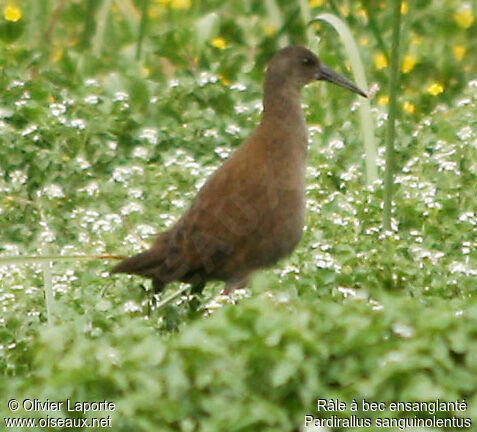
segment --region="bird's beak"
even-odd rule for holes
[[[347,89],[366,98],[369,96],[367,94],[350,81],[344,77],[333,70],[322,64],[321,63],[318,75],[317,80],[322,80],[330,82]]]

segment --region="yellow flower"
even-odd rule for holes
[[[170,4],[172,9],[181,10],[185,10],[190,8],[191,6],[191,0],[171,0]]]
[[[157,10],[153,9],[150,8],[148,11],[148,16],[153,19],[158,17],[158,15],[159,15]]]
[[[349,7],[346,5],[342,4],[338,6],[338,9],[342,16],[346,17],[348,16],[350,11],[349,12]]]
[[[410,114],[414,114],[416,108],[414,104],[408,101],[405,101],[403,104],[403,109],[406,113]]]
[[[17,7],[18,6],[11,4],[13,5],[8,5],[4,7],[3,12],[4,19],[11,22],[15,22],[19,21],[22,17],[22,13],[21,9]]]
[[[387,95],[380,95],[377,99],[377,101],[378,105],[382,106],[386,106],[389,102],[389,96]]]
[[[324,0],[309,0],[309,4],[310,8],[314,8],[322,6],[324,2]]]
[[[264,25],[263,29],[266,36],[271,37],[275,35],[277,31],[276,27],[272,24],[269,23]]]
[[[67,42],[68,46],[73,47],[77,45],[79,41],[79,39],[77,37],[73,37],[67,40],[69,41]]]
[[[454,57],[458,60],[462,60],[464,57],[466,53],[466,47],[462,45],[457,45],[453,47],[453,53]]]
[[[409,11],[409,4],[406,2],[402,2],[400,11],[402,15],[407,15]]]
[[[388,61],[386,57],[383,53],[379,53],[374,56],[374,62],[376,69],[380,70],[381,69],[386,68],[388,65]]]
[[[51,51],[51,52],[49,56],[51,62],[55,63],[61,60],[64,52],[62,47],[58,45]]]
[[[434,82],[427,87],[427,91],[430,95],[435,96],[436,96],[443,92],[444,90],[444,89],[443,85],[437,82]]]
[[[150,75],[150,71],[151,72],[149,67],[145,66],[143,66],[142,69],[143,74],[146,78],[147,77]]]
[[[471,7],[470,4],[465,3],[461,9],[454,14],[454,19],[458,25],[460,27],[465,29],[469,28],[472,24],[474,20],[474,15]]]
[[[364,9],[360,9],[356,11],[356,14],[357,16],[362,18],[366,20],[367,18],[367,11]]]
[[[211,42],[212,46],[218,49],[222,50],[226,48],[226,42],[224,38],[220,37],[215,37]]]
[[[412,36],[411,42],[412,44],[417,45],[421,45],[423,40],[423,38],[422,37],[414,36],[413,38]]]
[[[368,46],[369,44],[369,38],[365,37],[361,37],[359,40],[359,44],[363,46]]]
[[[321,22],[317,21],[315,21],[311,23],[311,27],[316,31],[318,32],[322,30],[322,26]]]
[[[403,63],[401,69],[403,73],[407,73],[411,71],[414,67],[417,61],[417,59],[413,56],[408,54],[404,56]]]
[[[223,75],[219,75],[219,79],[222,84],[226,86],[230,85],[230,81],[224,76]]]

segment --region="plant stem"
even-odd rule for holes
[[[0,266],[5,265],[18,265],[34,263],[56,262],[59,261],[66,262],[71,261],[75,262],[76,261],[105,260],[118,260],[125,259],[127,256],[109,254],[99,255],[48,255],[44,254],[39,256],[14,256],[0,257]]]
[[[95,28],[95,19],[96,7],[97,5],[96,0],[88,0],[86,8],[83,31],[81,38],[81,44],[84,48],[89,47],[91,38]]]
[[[366,2],[362,2],[363,6],[368,14],[369,27],[375,37],[380,50],[389,62],[389,55],[386,49],[386,47],[381,34],[382,33],[378,26],[375,16],[374,9],[371,7],[367,7]]]
[[[117,7],[119,11],[123,16],[123,17],[128,24],[132,32],[136,32],[137,30],[139,19],[140,18],[139,14],[131,0],[114,0]]]
[[[50,21],[46,29],[44,38],[47,47],[51,45],[51,42],[53,34],[55,27],[58,23],[61,17],[63,10],[66,5],[66,0],[62,0],[56,7],[52,12],[52,16]]]
[[[96,32],[93,38],[92,43],[93,48],[92,49],[94,56],[100,57],[102,50],[104,40],[104,36],[112,4],[112,0],[104,0],[103,4],[100,7],[98,15],[96,28]]]
[[[393,179],[394,161],[394,151],[395,129],[395,124],[397,112],[397,95],[399,84],[399,48],[400,34],[401,0],[394,0],[392,44],[391,53],[389,88],[389,107],[386,138],[386,167],[384,183],[384,207],[383,226],[385,230],[389,230],[391,226],[392,200],[394,177]]]
[[[146,31],[148,20],[148,16],[149,0],[143,0],[142,5],[141,18],[138,36],[136,54],[136,59],[139,60],[141,59],[142,44]]]
[[[181,287],[181,288],[174,292],[159,303],[157,304],[156,309],[160,309],[169,303],[189,289],[190,288],[186,285],[185,285]]]
[[[42,263],[43,276],[45,299],[45,306],[47,314],[47,321],[49,325],[53,325],[53,317],[55,313],[55,305],[52,284],[52,275],[51,262],[46,261]],[[42,253],[47,256],[49,251],[49,246],[45,243],[42,248]]]

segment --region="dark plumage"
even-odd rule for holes
[[[289,46],[277,52],[270,62],[265,76],[262,120],[253,133],[209,179],[199,192],[191,206],[171,229],[160,234],[150,249],[133,257],[125,259],[112,269],[112,273],[125,273],[141,275],[153,279],[155,291],[162,290],[167,283],[177,280],[190,283],[200,289],[209,280],[225,280],[227,292],[246,283],[248,277],[255,270],[272,265],[292,252],[301,237],[304,223],[305,201],[305,175],[307,152],[307,129],[301,106],[300,90],[305,85],[316,80],[330,81],[365,97],[365,93],[350,82],[322,64],[312,52],[302,46]]]

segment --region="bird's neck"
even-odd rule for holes
[[[275,129],[276,128],[280,129],[285,128],[291,131],[298,129],[306,128],[304,117],[301,105],[301,101],[300,88],[288,84],[286,80],[280,80],[272,76],[267,78],[264,85],[264,93],[263,108],[262,125]]]
[[[287,177],[284,172],[291,171],[290,178],[294,178],[302,173],[307,155],[307,129],[301,105],[300,89],[287,84],[287,80],[281,81],[278,86],[273,80],[267,79],[264,86],[264,108],[261,122],[256,133],[262,138],[252,142],[265,146],[269,160],[274,161],[275,167],[282,166],[275,171],[281,171],[283,176]]]

